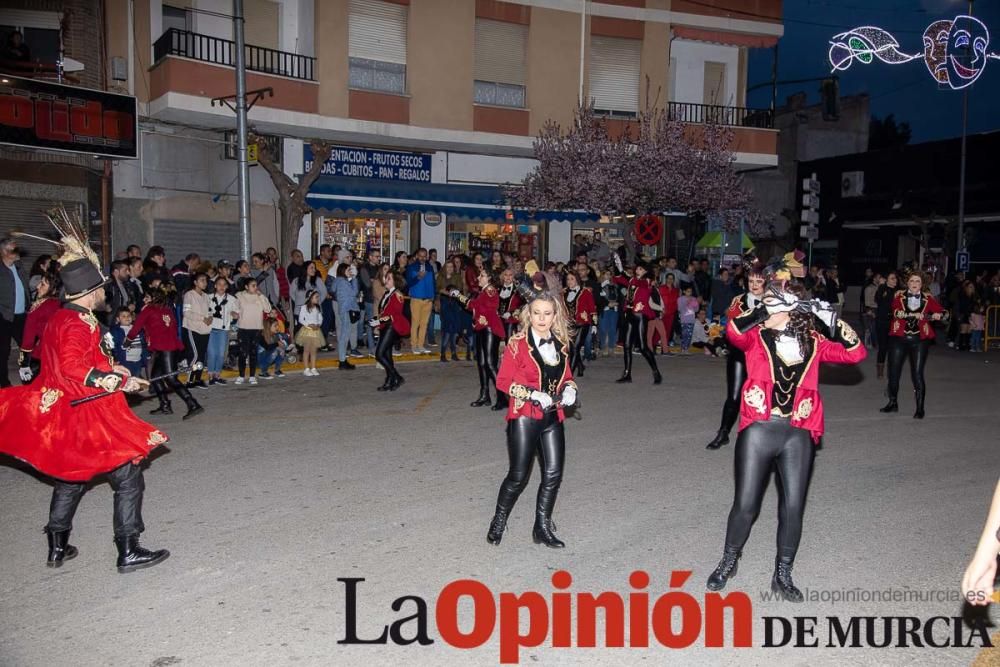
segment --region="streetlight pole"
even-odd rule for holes
[[[957,251],[965,251],[964,223],[965,215],[965,201],[966,179],[968,101],[970,86],[966,86],[963,91],[962,132],[961,137],[959,198],[958,211],[958,226]],[[972,17],[974,0],[969,0],[968,7],[968,15]]]
[[[246,75],[243,0],[233,0],[233,23],[235,43],[236,107],[238,150],[238,172],[239,226],[241,258],[249,260],[251,255],[250,228],[249,180],[247,122]]]

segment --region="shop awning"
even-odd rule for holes
[[[438,212],[452,216],[474,220],[505,222],[508,209],[504,204],[502,192],[498,186],[485,186],[404,182],[361,178],[321,177],[315,182],[307,196],[307,203],[317,211],[328,213],[338,211],[361,214],[380,213]],[[525,209],[513,209],[514,221],[524,223],[552,220],[586,221],[599,219],[599,215],[578,211],[529,211]]]
[[[697,242],[696,247],[708,249],[715,248],[722,248],[724,241],[724,233],[720,231],[709,231]],[[748,250],[753,248],[754,244],[748,235],[743,232],[742,239],[742,250]]]

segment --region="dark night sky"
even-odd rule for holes
[[[892,32],[904,53],[923,52],[922,33],[930,22],[967,13],[968,0],[784,0],[785,33],[779,43],[778,80],[823,77],[832,71],[827,59],[829,38],[850,28],[868,25],[877,26]],[[913,131],[912,143],[959,136],[961,132],[962,92],[938,87],[921,58],[905,64],[889,65],[876,61],[868,66],[856,62],[847,70],[839,73],[841,95],[848,95],[866,92],[871,96],[872,115],[882,117],[894,112],[897,121],[909,121]],[[968,130],[972,133],[1000,130],[1000,60],[990,59],[982,75],[970,89]],[[990,52],[1000,52],[1000,0],[976,0],[973,14],[985,23],[991,34]],[[749,64],[749,85],[771,81],[773,49],[752,49]],[[787,96],[799,90],[808,92],[810,103],[819,102],[819,82],[778,86],[777,105],[782,106]],[[769,86],[749,94],[748,106],[764,108],[770,105],[771,90]]]

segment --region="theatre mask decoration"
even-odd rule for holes
[[[906,53],[893,35],[882,28],[871,26],[863,26],[835,35],[830,41],[829,60],[834,72],[847,70],[856,61],[864,65],[873,64],[876,59],[886,64],[898,65],[922,58],[931,76],[941,85],[960,90],[974,83],[982,74],[989,59],[1000,58],[998,54],[989,52],[990,35],[986,25],[976,18],[968,15],[960,15],[950,20],[939,20],[928,25],[923,34],[923,53]]]

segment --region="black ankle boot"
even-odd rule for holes
[[[150,551],[140,546],[138,535],[123,537],[116,537],[115,542],[118,552],[117,565],[118,573],[124,573],[156,565],[166,559],[169,555],[169,551],[165,550]]]
[[[494,545],[499,545],[506,528],[509,511],[498,506],[488,529],[487,538],[488,543]]]
[[[192,397],[189,397],[185,402],[188,409],[182,419],[187,420],[204,412],[204,408]]]
[[[791,573],[792,572],[793,562],[791,558],[780,558],[776,560],[775,569],[772,579],[771,586],[772,591],[779,594],[786,601],[796,603],[804,601],[804,597],[800,590],[794,584]]]
[[[394,376],[387,375],[383,385],[377,388],[377,391],[389,391],[392,387],[394,379]]]
[[[482,388],[479,397],[469,405],[472,407],[479,407],[489,405],[491,404],[491,400],[488,388]]]
[[[658,371],[654,371],[653,376],[653,383],[654,385],[658,385],[662,384],[662,376],[660,372]]]
[[[564,548],[565,544],[554,535],[555,525],[550,516],[544,514],[539,512],[536,516],[535,524],[533,530],[533,540],[535,544],[543,544],[550,548]]]
[[[159,414],[168,415],[173,414],[173,413],[170,401],[161,397],[159,407],[149,412],[153,415]]]
[[[61,567],[64,561],[75,558],[78,554],[77,548],[68,543],[70,532],[69,530],[57,532],[53,532],[46,529],[48,545],[47,567]]]
[[[893,397],[889,399],[888,403],[884,407],[880,409],[880,412],[885,413],[891,413],[898,412],[898,404],[897,399]]]
[[[617,383],[632,383],[631,373],[626,371],[620,378],[615,381]]]
[[[405,383],[405,379],[400,374],[396,373],[393,377],[389,387],[389,391],[394,391],[398,389],[401,385]]]
[[[724,589],[730,579],[736,575],[738,568],[738,561],[741,555],[739,551],[732,549],[726,548],[722,558],[715,569],[709,577],[706,586],[709,591],[718,591]]]
[[[711,450],[716,450],[729,443],[728,430],[720,428],[715,437],[705,448]]]
[[[925,392],[922,390],[915,390],[916,412],[915,410],[914,417],[916,419],[923,419],[925,415],[924,408],[924,404]]]

